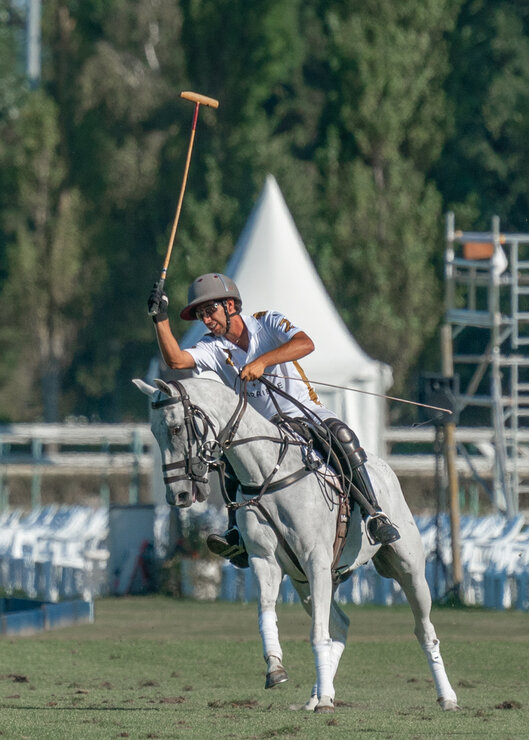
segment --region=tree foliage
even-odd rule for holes
[[[175,0],[47,0],[42,7],[43,77],[39,89],[29,90],[22,73],[23,6],[13,0],[0,0],[0,304],[5,318],[0,333],[0,417],[57,419],[75,413],[115,421],[145,413],[129,378],[144,374],[156,347],[144,300],[159,272],[167,246],[187,154],[193,106],[179,97],[180,90],[193,89],[221,100],[218,111],[201,107],[189,178],[167,283],[172,307],[184,302],[188,284],[199,272],[223,269],[269,171],[276,176],[315,264],[349,328],[367,352],[392,365],[398,392],[414,396],[413,380],[419,369],[435,369],[437,332],[442,313],[443,212],[453,208],[463,228],[488,227],[492,213],[499,213],[505,228],[524,230],[529,210],[525,171],[528,161],[529,11],[525,4],[499,0],[367,0],[361,4],[337,0]]]

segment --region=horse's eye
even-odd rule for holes
[[[173,436],[177,436],[181,433],[182,429],[182,427],[181,425],[177,425],[171,428],[171,435]]]

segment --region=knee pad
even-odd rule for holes
[[[352,468],[354,469],[362,465],[366,462],[367,458],[365,451],[361,446],[357,436],[346,424],[338,419],[327,419],[323,422],[342,446]]]

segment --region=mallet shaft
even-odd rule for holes
[[[201,104],[215,108],[219,107],[219,101],[201,94],[189,91],[182,91],[179,96],[195,103],[194,113],[190,138],[187,155],[184,174],[172,229],[164,263],[162,269],[159,284],[162,288],[165,281],[170,260],[182,205],[190,164],[195,135],[199,109]]]

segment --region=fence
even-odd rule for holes
[[[9,506],[10,490],[9,481],[23,476],[31,479],[31,506],[35,507],[41,504],[42,479],[45,475],[75,476],[78,480],[86,476],[99,477],[99,494],[102,505],[108,505],[110,496],[109,476],[118,471],[129,478],[129,503],[138,503],[140,475],[152,473],[154,440],[148,424],[10,424],[0,426],[0,511]],[[386,428],[384,437],[388,462],[397,474],[403,476],[432,476],[435,469],[434,439],[435,431],[432,427],[412,428]],[[457,466],[460,473],[477,474],[482,477],[492,477],[494,462],[493,431],[487,428],[459,428],[456,432],[456,441],[461,445],[472,444],[473,455],[458,455]],[[529,468],[529,458],[520,461],[520,466]]]
[[[152,435],[148,424],[11,424],[0,426],[0,510],[5,510],[10,504],[10,480],[28,476],[31,482],[31,507],[41,506],[42,477],[50,474],[79,479],[89,476],[99,478],[99,497],[102,505],[108,505],[110,498],[109,477],[118,471],[129,478],[129,503],[138,503],[141,474],[152,472]]]

